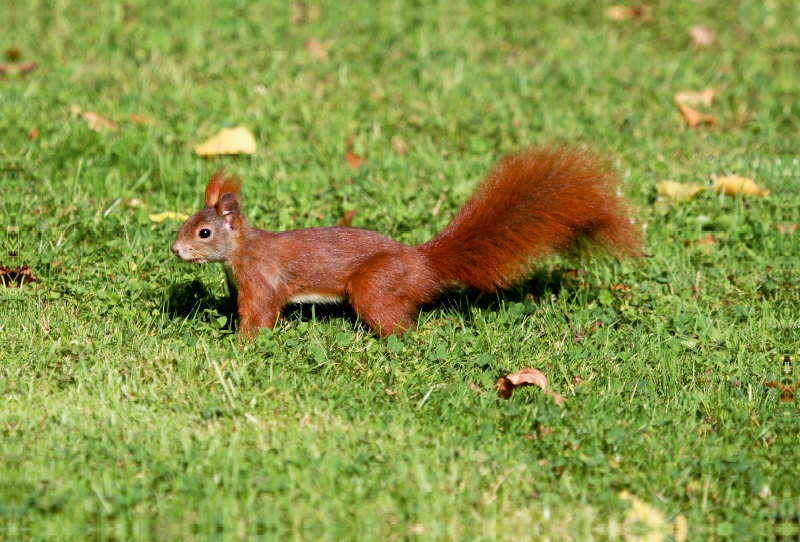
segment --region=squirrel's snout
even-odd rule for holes
[[[171,250],[176,256],[180,257],[180,250],[178,246],[177,247],[177,242],[176,242],[171,245]]]

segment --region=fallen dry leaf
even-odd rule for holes
[[[21,75],[29,72],[35,69],[36,65],[32,61],[27,63],[19,64],[6,64],[0,63],[0,74]]]
[[[657,183],[656,187],[658,196],[675,202],[679,201],[692,199],[707,189],[704,186],[696,184],[687,184],[664,180]]]
[[[633,8],[629,6],[614,5],[609,7],[607,11],[607,16],[610,20],[618,22],[621,21],[633,19],[635,12]]]
[[[685,104],[679,103],[677,105],[687,125],[692,129],[702,123],[712,125],[716,125],[716,121],[712,116],[704,114]]]
[[[256,150],[256,141],[254,135],[246,128],[242,126],[230,128],[223,128],[215,135],[193,148],[198,156],[215,156],[225,154],[253,154]]]
[[[106,129],[116,133],[119,129],[119,126],[111,121],[91,111],[86,111],[82,113],[82,117],[91,129],[97,132],[101,132]]]
[[[478,386],[474,383],[470,383],[469,388],[472,391],[478,393],[482,392],[481,391],[480,387]]]
[[[157,223],[161,223],[168,219],[174,221],[184,221],[190,216],[183,213],[177,213],[173,211],[164,211],[164,212],[152,214],[148,215],[152,221]]]
[[[28,138],[30,141],[34,141],[37,139],[39,135],[39,131],[36,127],[32,127],[29,131],[28,134]]]
[[[387,388],[384,389],[385,394],[388,396],[394,396],[397,394],[394,391],[387,387]]]
[[[563,404],[563,399],[559,394],[547,389],[547,378],[542,372],[536,369],[523,369],[519,371],[502,377],[497,382],[494,387],[497,391],[498,397],[504,399],[510,398],[516,388],[520,387],[533,385],[537,386],[553,398],[555,404],[561,407]]]
[[[345,213],[338,221],[337,225],[340,226],[350,227],[352,223],[352,220],[357,211],[358,210],[350,210]]]
[[[776,228],[778,229],[779,233],[784,234],[793,234],[796,232],[797,226],[796,224],[777,224]]]
[[[303,24],[305,18],[304,15],[304,5],[298,2],[294,2],[291,6],[291,23],[296,26]]]
[[[793,384],[785,385],[775,381],[769,381],[765,383],[766,388],[767,387],[779,389],[781,402],[793,402],[795,397],[795,390],[800,388],[800,381]]]
[[[617,5],[609,7],[606,14],[609,19],[616,22],[631,20],[635,20],[639,22],[652,22],[652,6],[639,4],[640,5],[626,6]]]
[[[398,136],[394,136],[391,140],[391,144],[393,149],[397,152],[401,154],[405,154],[409,151],[407,143],[403,139]]]
[[[366,161],[361,157],[349,151],[345,152],[345,160],[348,166],[352,169],[357,171]]]
[[[707,235],[701,238],[696,241],[697,244],[711,246],[715,244],[716,242],[715,238],[712,233]]]
[[[703,25],[695,25],[689,29],[688,33],[693,44],[700,47],[709,47],[715,40],[715,35],[714,31]]]
[[[700,91],[680,91],[676,93],[673,98],[676,104],[683,104],[691,106],[702,105],[707,107],[710,106],[715,95],[715,91],[711,88]]]
[[[734,175],[717,177],[714,185],[714,189],[718,194],[724,192],[726,195],[735,196],[740,194],[745,195],[753,195],[761,197],[768,196],[770,189],[762,189],[751,179]]]
[[[307,5],[302,2],[294,2],[291,7],[292,13],[291,20],[292,24],[298,26],[303,24],[306,22],[318,22],[320,18],[320,9],[318,5]]]
[[[688,538],[688,523],[686,518],[683,514],[679,514],[674,517],[673,530],[674,542],[685,542]]]
[[[129,120],[134,123],[141,124],[153,124],[156,122],[154,118],[145,115],[137,114],[132,114],[129,116]]]
[[[324,61],[328,60],[329,54],[317,40],[311,39],[307,39],[304,46],[306,50],[313,59],[319,61]]]
[[[631,506],[626,512],[623,524],[623,531],[625,540],[630,541],[652,542],[663,541],[664,537],[663,531],[665,524],[665,518],[663,513],[649,504],[645,503],[635,496],[631,495],[626,491],[620,492],[620,498],[630,502]],[[640,535],[636,534],[642,527],[645,532]]]
[[[12,287],[19,287],[32,282],[37,282],[39,279],[32,274],[32,271],[29,266],[24,266],[12,268],[10,267],[0,265],[0,285],[7,288]]]

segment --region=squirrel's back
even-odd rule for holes
[[[534,148],[506,157],[497,164],[448,226],[428,242],[418,247],[442,280],[458,282],[479,290],[488,291],[510,287],[527,273],[531,263],[553,254],[570,252],[585,246],[618,255],[635,255],[641,251],[640,233],[631,220],[625,202],[618,193],[618,177],[587,151],[555,147],[551,148]]]

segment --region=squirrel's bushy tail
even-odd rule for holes
[[[617,193],[618,178],[587,151],[555,147],[531,149],[502,159],[489,174],[450,224],[430,241],[418,247],[442,281],[456,281],[482,291],[492,291],[510,287],[521,279],[535,262],[550,255],[570,252],[582,246],[622,256],[639,254],[641,250],[641,234],[630,220],[626,203]]]

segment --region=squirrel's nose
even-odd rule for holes
[[[177,245],[177,243],[173,243],[171,246],[171,250],[176,256],[180,256],[180,251]]]

